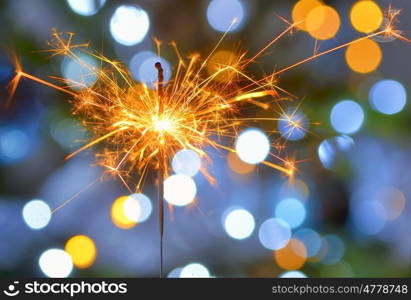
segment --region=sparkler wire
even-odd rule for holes
[[[158,194],[159,216],[159,222],[160,244],[160,278],[164,277],[163,276],[163,247],[164,225],[164,173],[161,167],[159,167],[158,172]],[[155,63],[155,67],[158,71],[158,77],[157,90],[159,101],[158,113],[159,117],[163,112],[164,108],[163,107],[162,99],[163,95],[163,91],[164,71],[160,62]]]

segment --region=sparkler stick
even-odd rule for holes
[[[159,222],[160,244],[160,278],[164,277],[163,276],[163,246],[164,224],[164,173],[162,167],[160,166],[161,162],[159,160],[158,179],[158,195],[159,217]],[[158,75],[157,90],[159,100],[158,103],[158,117],[160,118],[163,113],[164,109],[163,100],[162,102],[163,93],[164,71],[160,62],[155,63],[155,67],[158,71]]]

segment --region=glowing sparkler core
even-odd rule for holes
[[[173,126],[173,125],[172,121],[166,118],[161,118],[163,119],[155,120],[154,121],[154,126],[155,130],[159,131],[160,132],[169,132],[172,130]]]

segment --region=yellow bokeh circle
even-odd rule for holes
[[[66,242],[65,246],[65,250],[71,257],[74,265],[79,268],[83,269],[89,267],[94,263],[96,256],[96,248],[95,244],[93,240],[87,236],[83,235],[77,235],[72,237]]]
[[[237,63],[237,56],[233,52],[225,50],[221,50],[213,54],[210,58],[207,65],[207,71],[211,76],[215,75],[214,80],[222,82],[227,82],[233,79],[236,73],[231,67],[235,67]]]
[[[382,23],[384,18],[383,13],[381,9],[378,4],[373,1],[365,0],[355,3],[353,6],[350,13],[350,18],[352,25],[357,31],[365,33],[369,33],[375,31],[380,27]]]
[[[326,40],[334,37],[337,33],[339,29],[341,24],[340,17],[337,11],[333,8],[329,6],[325,5],[321,5],[316,7],[310,11],[306,19],[305,24],[306,29],[311,36],[319,40]]]
[[[113,223],[118,227],[122,229],[129,229],[135,226],[137,223],[136,221],[129,218],[125,213],[125,209],[124,207],[125,203],[129,196],[124,196],[117,198],[113,203],[111,209],[111,218]]]
[[[348,46],[345,57],[348,65],[355,72],[364,74],[372,72],[376,70],[380,64],[382,60],[382,52],[379,44],[372,40],[368,39],[365,39],[354,43]]]
[[[317,7],[322,5],[322,2],[318,0],[299,0],[294,6],[292,10],[292,19],[295,24],[297,24],[296,27],[302,30],[306,30],[305,21],[307,17],[311,10]]]

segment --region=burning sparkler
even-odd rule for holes
[[[152,66],[158,70],[158,81],[154,83],[155,89],[144,83],[136,83],[129,72],[119,63],[111,60],[98,53],[87,50],[87,44],[73,44],[73,33],[61,34],[54,30],[52,34],[54,39],[49,43],[51,55],[62,55],[71,58],[97,78],[91,86],[61,78],[53,77],[65,85],[57,85],[26,73],[15,58],[16,74],[9,86],[10,94],[14,93],[21,79],[26,78],[67,93],[72,98],[73,112],[93,134],[94,139],[67,157],[68,159],[83,151],[97,145],[101,145],[96,155],[98,163],[105,168],[105,173],[119,177],[129,191],[140,191],[147,176],[152,169],[157,173],[159,192],[160,248],[162,258],[162,245],[164,209],[163,198],[163,182],[169,171],[169,162],[176,152],[182,149],[191,149],[206,160],[212,160],[203,149],[207,146],[220,150],[235,152],[233,148],[227,145],[227,140],[234,140],[240,127],[257,120],[252,118],[242,117],[242,113],[251,105],[270,111],[273,116],[265,119],[270,121],[289,120],[290,131],[301,128],[302,123],[295,119],[295,111],[287,115],[281,105],[283,101],[292,99],[289,93],[276,85],[276,76],[286,71],[326,54],[340,49],[367,38],[380,37],[405,39],[393,26],[397,13],[393,12],[382,30],[314,55],[283,69],[276,71],[261,79],[256,80],[246,73],[246,67],[286,34],[295,29],[297,24],[291,24],[281,33],[250,59],[246,59],[244,54],[238,54],[233,62],[228,65],[221,65],[210,75],[205,75],[205,68],[226,34],[224,34],[209,55],[204,60],[198,55],[191,55],[187,60],[183,59],[174,43],[171,44],[177,54],[178,60],[173,79],[165,85],[162,66],[159,62]],[[270,160],[261,162],[292,178],[296,171],[296,160],[283,158],[276,153],[270,153]],[[88,64],[78,55],[79,51],[96,58],[102,63],[98,67]],[[216,80],[223,73],[230,73],[230,81]],[[213,182],[213,178],[204,170],[202,170],[208,179]]]

